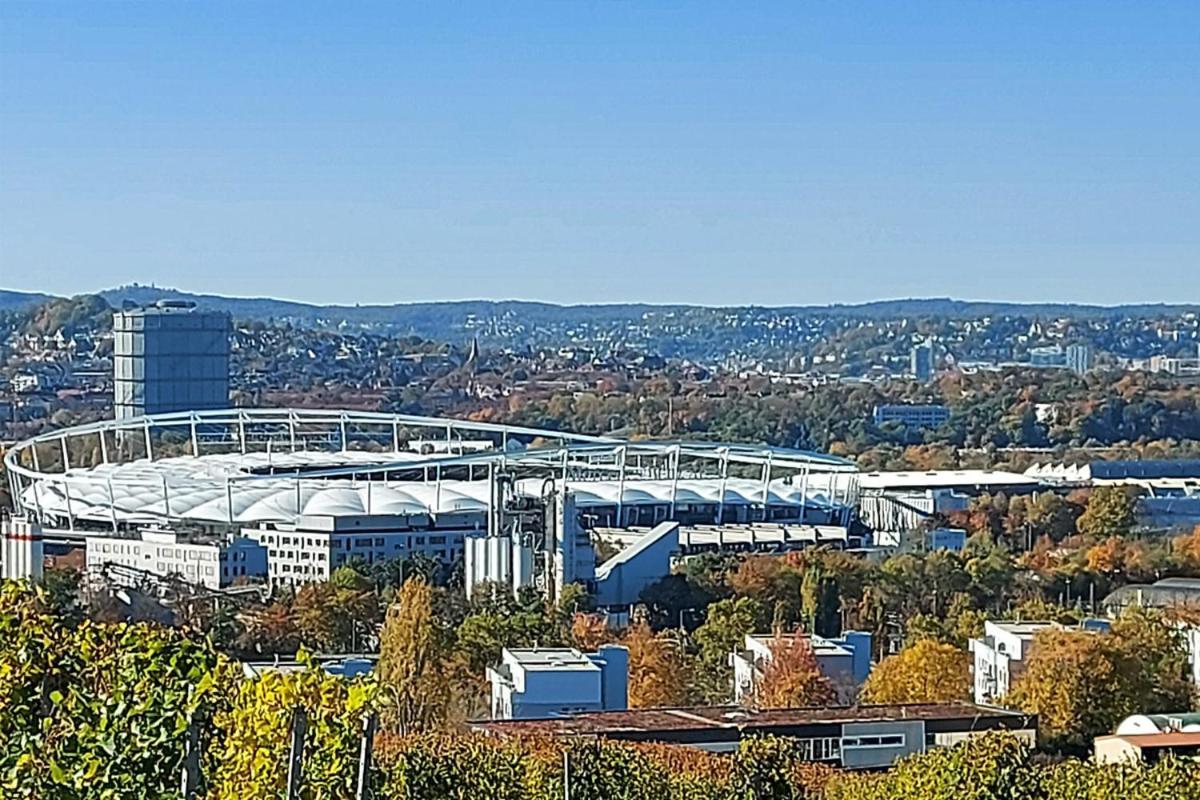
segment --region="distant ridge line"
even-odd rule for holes
[[[162,299],[193,301],[201,308],[227,311],[239,319],[289,319],[302,323],[397,324],[433,322],[425,316],[447,317],[496,317],[510,312],[526,318],[543,316],[560,320],[608,319],[676,312],[761,310],[787,315],[832,315],[878,319],[893,319],[901,317],[948,317],[953,318],[991,316],[1049,317],[1060,316],[1082,318],[1137,316],[1164,316],[1200,312],[1200,303],[1148,303],[1105,305],[1069,303],[1029,303],[964,300],[949,298],[908,298],[849,303],[767,306],[751,304],[719,306],[679,303],[630,303],[566,304],[517,300],[462,300],[360,305],[324,305],[262,297],[233,297],[132,284],[98,292],[111,306],[118,307],[125,301],[142,304]],[[52,299],[52,294],[0,290],[0,309],[20,309]]]

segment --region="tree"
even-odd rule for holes
[[[396,601],[388,610],[381,638],[381,652],[377,670],[389,724],[402,733],[437,727],[446,719],[448,702],[448,682],[444,671],[445,647],[442,636],[435,623],[432,610],[432,594],[430,586],[421,579],[410,579],[403,584]]]
[[[349,637],[349,627],[351,620],[339,614],[336,601],[336,588],[330,583],[314,583],[304,584],[297,592],[292,611],[298,632],[305,643],[318,651],[333,652],[340,650],[339,644]]]
[[[694,639],[699,648],[701,660],[707,668],[727,667],[730,654],[740,647],[746,636],[760,629],[767,621],[767,611],[759,601],[749,597],[736,597],[715,602],[708,607],[705,623],[695,632]]]
[[[761,673],[755,677],[750,695],[753,705],[762,708],[783,708],[828,705],[836,700],[837,690],[833,683],[821,670],[809,638],[803,632],[798,631],[789,636],[777,632],[769,647],[771,655]]]
[[[1123,486],[1101,486],[1092,490],[1083,513],[1076,521],[1078,533],[1097,539],[1126,536],[1135,524],[1136,495]]]
[[[656,635],[644,621],[631,627],[621,643],[629,650],[629,705],[636,708],[683,705],[688,701],[688,666],[679,642],[664,632]]]
[[[874,668],[863,688],[862,699],[872,703],[931,703],[967,700],[971,694],[970,660],[968,652],[958,647],[929,639],[923,639],[884,659]]]
[[[1126,549],[1124,541],[1116,536],[1110,536],[1104,540],[1088,549],[1086,555],[1087,570],[1104,575],[1111,575],[1123,569]]]
[[[1079,507],[1053,492],[1042,492],[1033,503],[1027,506],[1027,520],[1036,534],[1049,536],[1053,541],[1058,542],[1075,532]]]
[[[684,575],[670,574],[645,587],[640,594],[639,600],[646,605],[651,624],[656,629],[676,626],[690,628],[695,627],[698,611],[706,606],[713,599],[691,584]]]
[[[1191,570],[1200,569],[1200,525],[1197,525],[1191,533],[1176,537],[1172,541],[1172,553]]]
[[[560,628],[539,611],[520,610],[507,614],[484,612],[467,616],[458,627],[456,647],[459,656],[473,673],[482,674],[484,669],[499,662],[502,648],[522,646],[557,646],[562,644]]]
[[[1110,731],[1123,717],[1150,709],[1182,709],[1190,707],[1190,686],[1187,679],[1187,654],[1178,629],[1156,612],[1135,609],[1122,615],[1107,633],[1051,629],[1037,635],[1025,670],[1011,692],[1011,702],[1026,711],[1038,713],[1041,732],[1052,745],[1084,748],[1094,736]]]
[[[610,629],[604,616],[600,614],[576,613],[572,618],[570,629],[571,640],[575,647],[586,652],[595,652],[601,645],[614,641],[615,637]]]
[[[827,573],[816,563],[804,570],[801,586],[801,612],[806,627],[821,636],[836,637],[841,631],[839,583],[834,576]]]
[[[186,631],[141,623],[98,624],[86,619],[72,628],[58,617],[45,590],[19,581],[0,581],[0,796],[17,800],[90,800],[94,798],[163,798],[176,796],[188,721],[208,718],[224,703],[227,688],[219,678],[221,660],[205,637],[191,638]]]
[[[1139,707],[1145,709],[1185,709],[1191,707],[1192,689],[1188,676],[1190,671],[1187,645],[1179,628],[1160,612],[1134,607],[1124,612],[1112,625],[1111,637],[1125,670],[1123,676],[1125,690]]]
[[[1025,670],[1012,689],[1006,703],[1038,715],[1039,732],[1051,746],[1085,748],[1096,735],[1111,731],[1119,720],[1140,709],[1132,707],[1123,692],[1115,690],[1120,681],[1121,669],[1102,635],[1076,630],[1050,629],[1037,633]]]
[[[239,642],[239,650],[263,654],[293,654],[299,646],[299,634],[290,610],[287,605],[281,602],[275,602],[262,609],[246,615],[246,628]]]

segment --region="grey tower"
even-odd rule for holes
[[[913,347],[910,352],[910,374],[919,381],[923,383],[929,382],[933,376],[934,360],[932,343],[924,342]]]
[[[226,408],[229,401],[229,365],[231,320],[226,313],[197,311],[192,303],[160,301],[154,305],[114,312],[114,410],[117,419],[166,412]]]

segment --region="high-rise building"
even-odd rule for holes
[[[910,372],[917,380],[923,383],[927,382],[932,378],[933,370],[933,348],[929,342],[924,342],[913,347],[910,354]]]
[[[1092,368],[1093,363],[1092,348],[1087,344],[1072,344],[1067,346],[1065,353],[1066,364],[1069,369],[1078,374],[1083,374],[1087,372]]]
[[[167,412],[226,408],[229,401],[229,365],[231,321],[227,313],[197,311],[192,303],[160,301],[152,306],[122,310],[114,312],[114,410],[117,419]]]

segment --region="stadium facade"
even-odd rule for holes
[[[4,456],[16,514],[39,524],[48,538],[132,537],[150,526],[210,537],[251,537],[268,548],[271,582],[296,584],[328,577],[332,570],[354,558],[370,562],[422,553],[446,562],[464,558],[468,587],[484,580],[535,586],[553,594],[567,582],[595,580],[595,531],[649,529],[668,521],[695,529],[716,526],[732,531],[720,541],[738,543],[739,530],[748,532],[745,542],[790,541],[786,530],[848,525],[858,497],[858,468],[842,458],[798,450],[696,441],[629,441],[569,432],[460,420],[340,410],[230,409],[172,413],[106,421],[52,432],[18,444]],[[764,529],[786,531],[781,537],[761,536]]]

